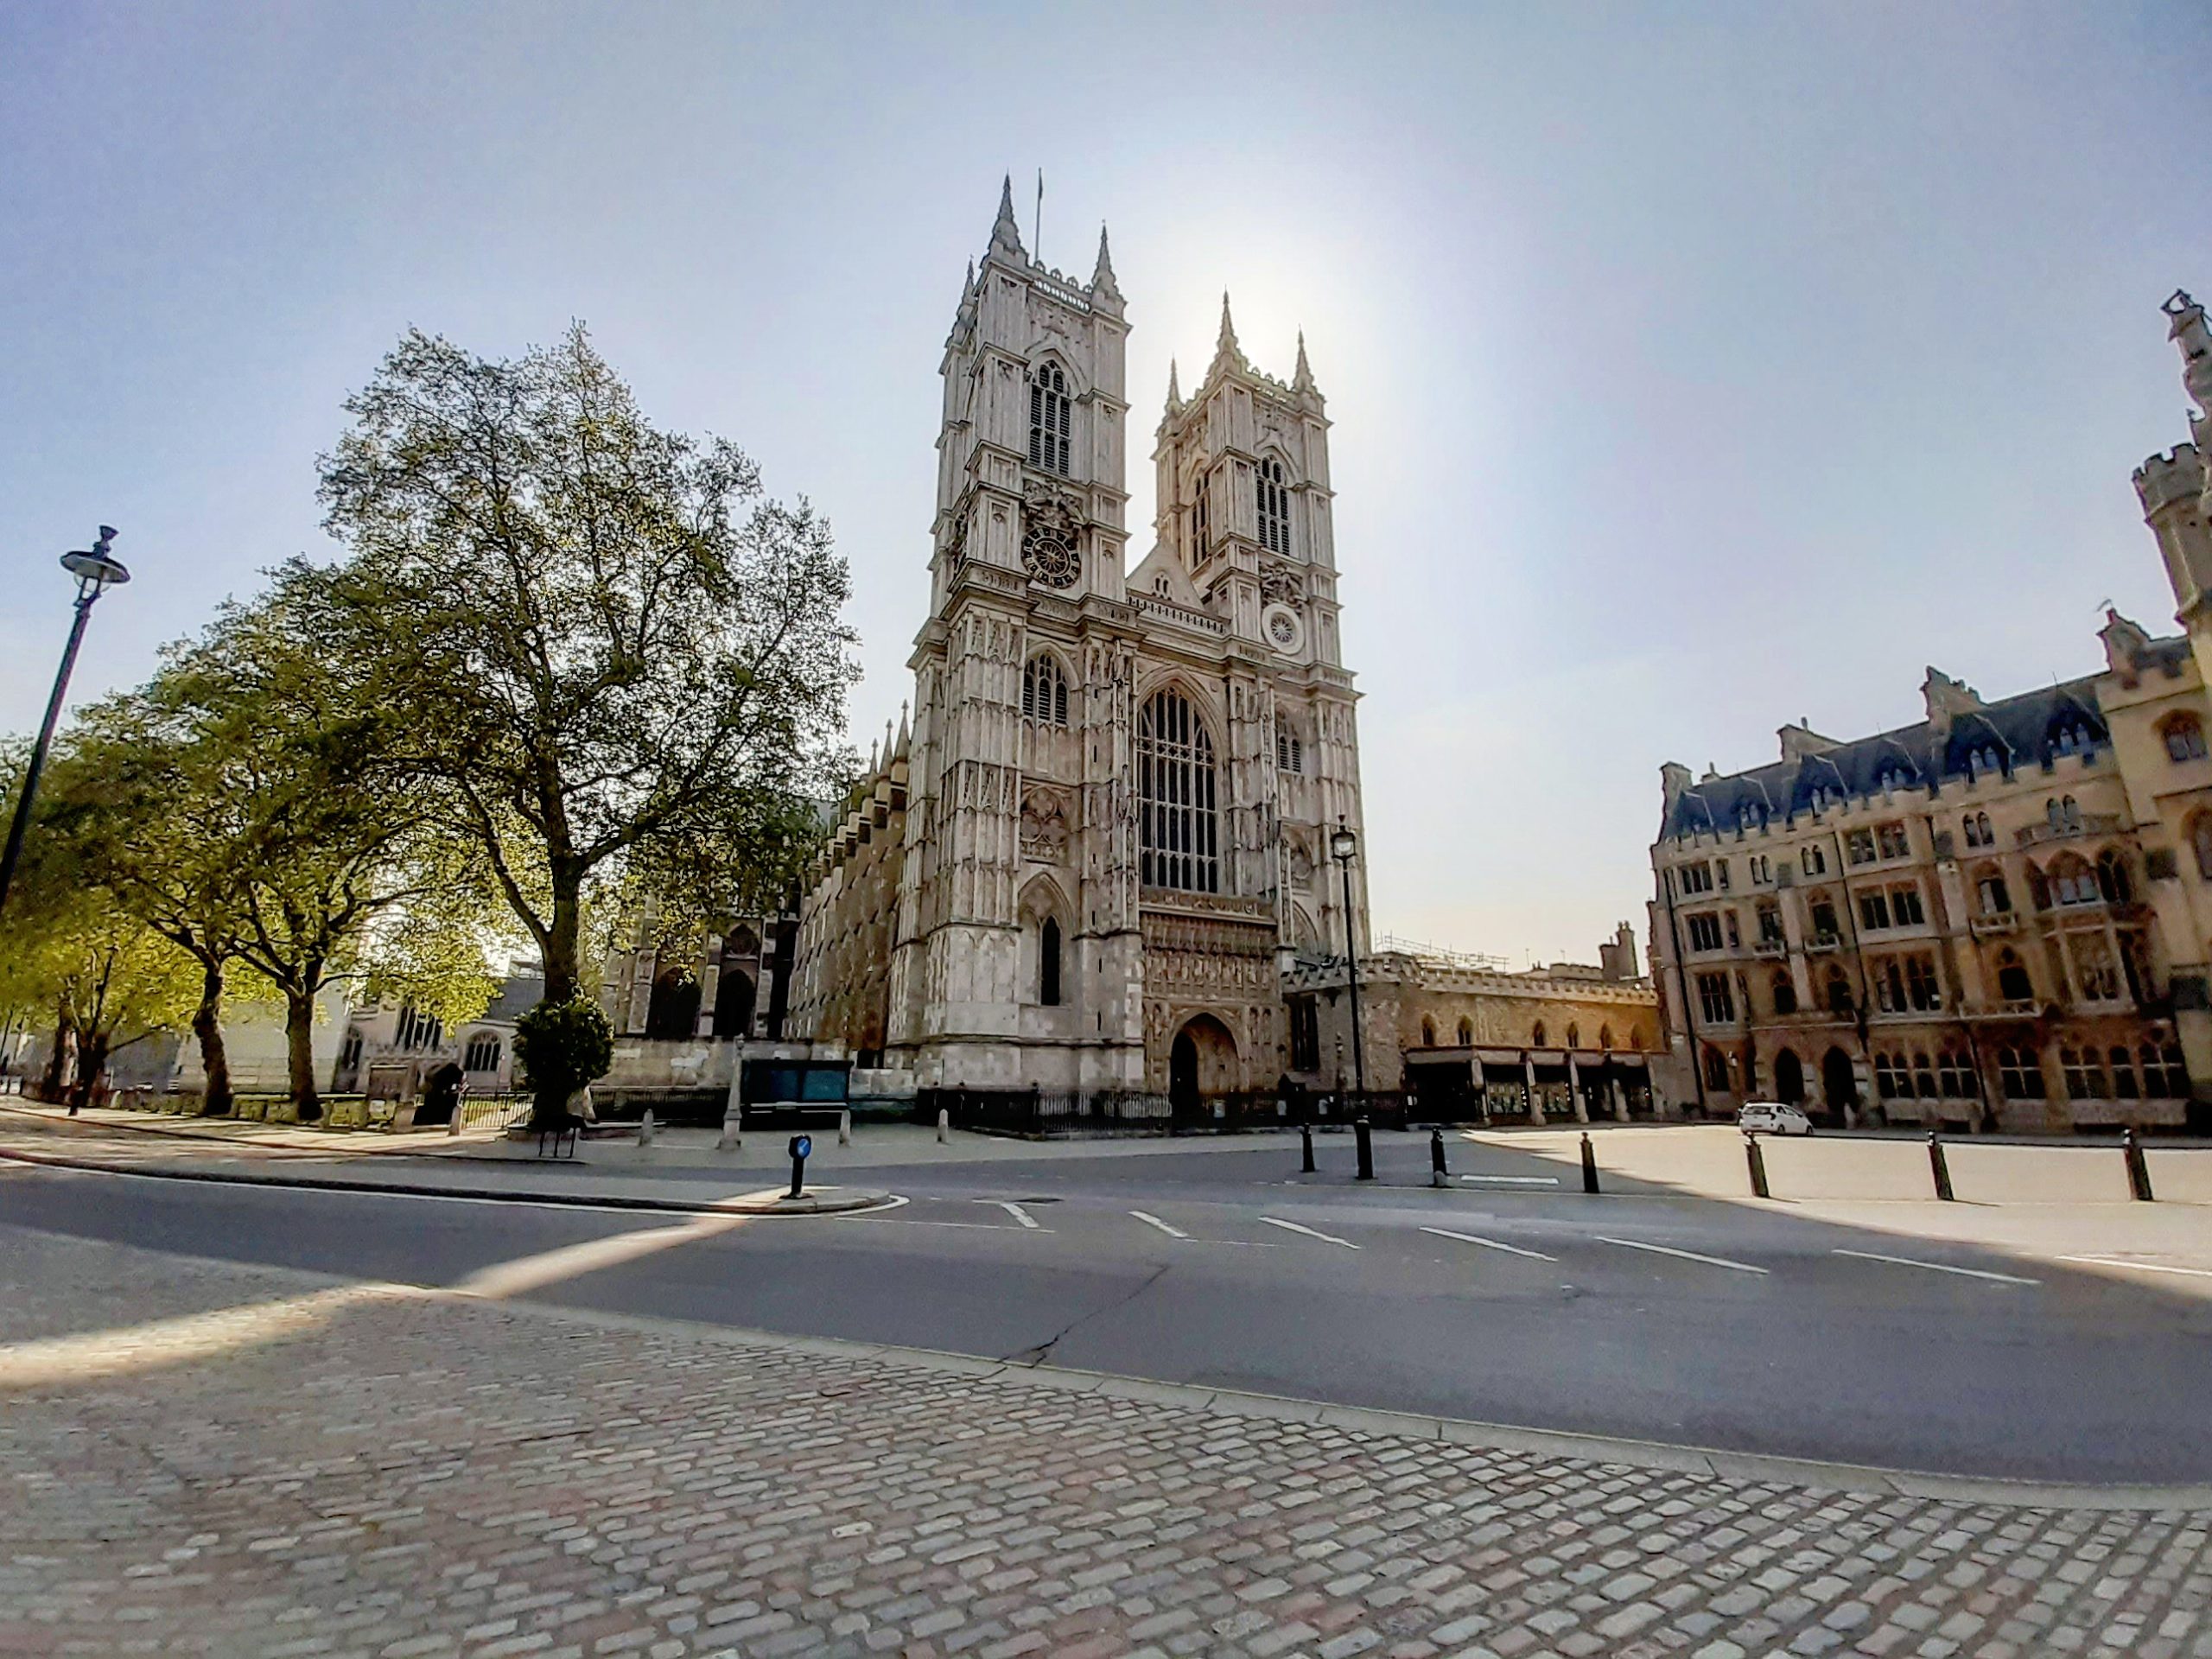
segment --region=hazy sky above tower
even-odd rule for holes
[[[905,660],[925,605],[941,343],[1010,169],[1027,240],[1041,165],[1044,257],[1086,276],[1103,219],[1130,315],[1129,395],[1147,439],[1176,355],[1188,386],[1210,354],[1224,287],[1255,364],[1287,378],[1300,327],[1329,406],[1346,664],[1358,674],[1376,931],[1514,957],[1587,958],[1618,918],[1643,919],[1661,761],[1758,765],[1786,719],[1845,736],[1914,720],[1929,662],[1995,695],[2094,670],[2101,601],[2164,631],[2172,607],[2128,480],[2138,461],[2187,436],[2177,368],[2157,305],[2177,284],[2212,289],[2212,7],[2173,5],[1141,6],[68,5],[27,0],[0,16],[0,729],[35,724],[67,623],[69,590],[53,559],[111,522],[138,580],[102,603],[76,681],[80,696],[140,677],[159,646],[291,551],[328,551],[313,499],[314,458],[341,429],[340,402],[410,323],[504,354],[583,318],[658,422],[732,436],[761,461],[772,491],[814,499],[855,567],[866,678],[853,704],[861,747],[910,692]],[[1151,545],[1146,441],[1130,446],[1132,551]]]

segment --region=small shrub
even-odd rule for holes
[[[520,1079],[533,1091],[533,1120],[548,1122],[558,1115],[572,1094],[607,1072],[613,1058],[613,1035],[610,1021],[594,1001],[580,996],[562,1003],[540,1002],[518,1021],[514,1049]]]

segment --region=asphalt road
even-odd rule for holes
[[[908,1199],[876,1215],[671,1227],[674,1218],[401,1197],[215,1185],[0,1165],[0,1274],[8,1272],[8,1229],[35,1228],[158,1249],[448,1287],[496,1265],[569,1249],[519,1294],[555,1303],[798,1333],[864,1339],[1517,1425],[1949,1472],[2057,1480],[2172,1482],[2212,1480],[2212,1279],[2122,1275],[1707,1201],[1630,1194],[1592,1204],[1534,1159],[1453,1147],[1455,1168],[1491,1180],[1428,1192],[1423,1144],[1391,1136],[1380,1147],[1383,1187],[1351,1183],[1348,1141],[1326,1142],[1323,1176],[1300,1178],[1294,1155],[1203,1141],[1166,1154],[870,1169],[866,1179]],[[569,1248],[650,1231],[665,1240],[620,1260]]]

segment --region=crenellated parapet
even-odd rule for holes
[[[2177,506],[2194,508],[2206,490],[2206,470],[2196,444],[2183,442],[2170,452],[2150,456],[2133,472],[2133,482],[2146,518],[2152,520]]]

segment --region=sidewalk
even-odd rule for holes
[[[1383,1659],[1854,1654],[2164,1659],[2212,1654],[2212,1514],[2174,1494],[1995,1493],[1618,1444],[1567,1456],[1518,1433],[838,1344],[794,1342],[194,1260],[21,1231],[0,1268],[0,1651],[62,1656],[194,1651],[237,1659],[835,1656]]]

